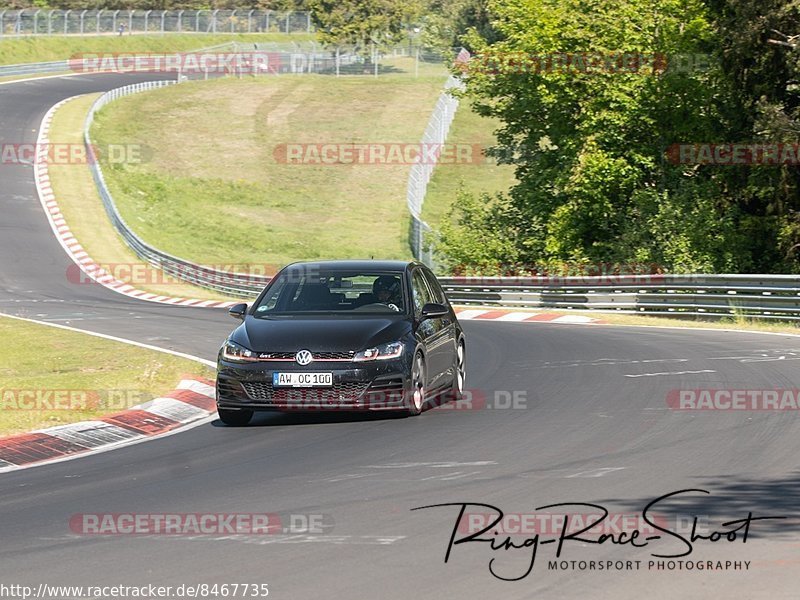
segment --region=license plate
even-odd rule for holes
[[[328,387],[332,386],[332,373],[328,372],[313,372],[309,373],[293,372],[273,372],[273,387]]]

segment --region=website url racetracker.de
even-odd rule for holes
[[[125,585],[90,586],[63,586],[41,583],[36,586],[10,584],[0,584],[0,598],[20,598],[24,600],[32,598],[60,600],[103,600],[111,598],[172,599],[197,598],[266,598],[269,594],[268,583],[239,583],[209,584],[205,583],[189,585],[163,586],[150,584],[137,586]]]

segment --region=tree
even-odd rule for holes
[[[799,33],[797,0],[624,0],[611,4],[598,0],[491,0],[488,5],[502,39],[489,42],[473,31],[470,40],[478,55],[466,72],[468,91],[478,112],[502,120],[494,155],[515,165],[518,184],[510,191],[510,207],[521,217],[514,227],[469,203],[456,207],[457,225],[446,230],[439,248],[444,257],[468,254],[454,242],[469,227],[486,229],[490,238],[514,240],[514,256],[533,265],[559,261],[582,263],[644,263],[661,265],[665,271],[800,272],[800,228],[797,166],[737,166],[673,164],[665,152],[672,144],[747,143],[755,141],[797,141],[798,126],[797,55],[766,43],[770,29]],[[630,69],[624,68],[625,55],[644,57]]]
[[[398,41],[404,36],[404,24],[419,16],[420,4],[415,0],[309,0],[308,7],[312,12],[312,19],[317,29],[320,40],[326,44],[339,46],[349,45],[365,48],[373,44],[386,44]]]

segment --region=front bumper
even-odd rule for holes
[[[312,364],[302,368],[293,363],[232,363],[220,360],[218,364],[216,387],[217,408],[244,409],[259,411],[395,411],[404,409],[410,388],[410,374],[403,360],[365,362],[361,363],[344,362],[333,364]],[[331,372],[333,376],[333,385],[329,387],[312,387],[302,388],[272,387],[273,372],[291,372]]]

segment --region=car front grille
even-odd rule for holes
[[[336,360],[347,361],[351,361],[356,352],[353,351],[346,352],[312,352],[313,360],[318,361],[331,361]],[[262,352],[260,355],[260,359],[265,361],[274,360],[286,361],[287,360],[295,360],[296,352]]]
[[[280,402],[306,400],[332,401],[341,400],[355,400],[360,397],[367,388],[368,384],[361,382],[335,382],[332,386],[317,388],[274,388],[270,382],[242,382],[241,384],[250,399],[260,402]]]

